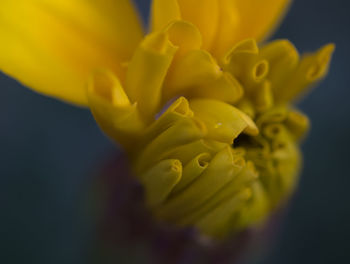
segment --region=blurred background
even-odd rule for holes
[[[116,151],[115,146],[105,138],[95,123],[89,111],[73,107],[36,94],[4,75],[0,75],[0,234],[0,262],[5,264],[20,263],[51,264],[60,263],[71,264],[86,263],[85,254],[91,228],[80,212],[80,205],[86,197],[86,185],[97,165],[102,163],[112,153]],[[348,46],[350,42],[350,2],[346,0],[296,0],[278,32],[272,38],[289,38],[301,52],[312,51],[329,42],[335,42],[337,46],[329,75],[325,81],[302,101],[299,106],[312,120],[312,130],[303,146],[305,164],[300,186],[277,241],[265,258],[256,264],[332,263],[336,260],[341,263],[350,263],[350,179],[349,169],[350,157],[350,97],[348,65],[350,58],[350,50]],[[144,16],[147,12],[149,1],[138,0],[137,3]]]

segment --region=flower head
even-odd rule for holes
[[[222,0],[153,0],[149,32],[142,38],[142,29],[129,1],[123,0],[85,1],[81,0],[59,1],[36,0],[15,2],[6,0],[0,12],[0,27],[4,33],[5,41],[0,44],[0,68],[37,91],[77,104],[88,105],[104,132],[123,147],[131,161],[133,173],[144,187],[147,205],[156,219],[175,226],[196,228],[203,234],[213,238],[224,238],[249,226],[262,224],[271,212],[288,199],[296,186],[301,162],[298,144],[308,129],[309,120],[290,105],[295,99],[324,77],[327,72],[334,46],[330,43],[314,53],[301,56],[288,40],[277,40],[270,43],[260,43],[275,26],[290,3],[286,0],[248,1]],[[25,18],[20,21],[15,19],[19,15]]]

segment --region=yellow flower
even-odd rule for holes
[[[147,205],[157,219],[179,226],[195,226],[205,235],[221,238],[250,226],[262,223],[271,211],[281,206],[290,196],[296,186],[301,162],[298,143],[308,129],[309,123],[305,116],[291,107],[291,103],[309,87],[321,80],[327,72],[334,45],[330,43],[314,53],[301,56],[288,40],[277,40],[267,44],[260,44],[279,22],[291,1],[286,0],[153,0],[149,32],[144,36],[137,14],[129,0],[3,0],[0,9],[0,28],[3,40],[0,45],[0,69],[37,91],[75,104],[89,106],[97,121],[105,133],[122,146],[132,161],[132,170],[145,188]]]

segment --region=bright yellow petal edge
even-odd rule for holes
[[[0,11],[0,29],[8,41],[0,46],[0,68],[40,92],[74,103],[89,106],[96,120],[104,132],[124,149],[132,162],[132,171],[145,188],[145,202],[157,219],[181,227],[194,226],[204,235],[218,239],[225,238],[247,227],[262,225],[271,212],[279,208],[288,201],[297,184],[302,161],[299,146],[309,127],[309,119],[291,106],[292,102],[326,75],[334,48],[333,44],[326,45],[316,52],[301,56],[288,40],[278,40],[259,46],[255,39],[261,40],[279,20],[291,1],[273,0],[261,2],[250,0],[245,2],[221,0],[203,2],[198,10],[196,0],[153,1],[151,22],[153,30],[143,39],[140,25],[131,4],[127,0],[75,1],[22,0],[15,4],[6,0],[3,5],[13,12]],[[19,15],[24,16],[30,23],[19,23],[15,18]],[[86,15],[77,16],[80,11]],[[40,21],[48,22],[41,26]]]
[[[41,93],[80,105],[87,105],[85,86],[86,81],[91,72],[97,68],[108,68],[117,74],[121,74],[122,70],[121,63],[129,59],[142,37],[142,31],[138,17],[131,3],[127,0],[40,0],[2,0],[0,6],[0,30],[1,34],[0,53],[0,70],[17,79],[25,85]]]

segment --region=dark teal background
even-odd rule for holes
[[[17,263],[36,264],[71,264],[86,263],[85,257],[91,228],[81,212],[80,205],[86,197],[86,185],[93,170],[116,149],[102,134],[87,110],[72,107],[52,99],[35,94],[4,75],[0,75],[0,255],[0,263],[9,264]],[[350,100],[350,75],[349,71],[350,51],[350,2],[346,0],[296,0],[284,22],[273,38],[289,38],[300,51],[311,51],[329,42],[335,42],[337,47],[329,76],[323,83],[301,102],[300,107],[312,119],[312,130],[303,147],[305,160],[304,170],[299,188],[282,231],[274,248],[262,263],[271,264],[350,263]],[[138,0],[140,8],[145,15],[149,1]]]

